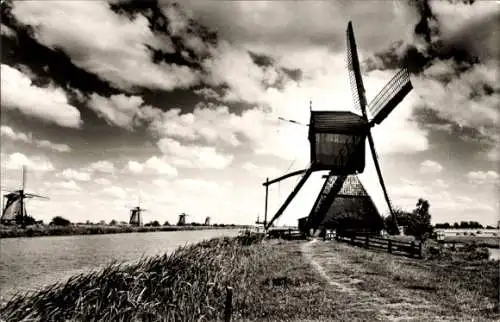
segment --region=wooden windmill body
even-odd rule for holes
[[[22,168],[22,186],[20,190],[11,191],[7,194],[3,195],[4,200],[5,198],[4,206],[2,210],[2,214],[0,218],[0,222],[3,224],[19,224],[23,226],[26,224],[26,220],[28,216],[26,208],[26,200],[31,198],[50,199],[47,197],[31,193],[26,193],[25,191],[27,176],[27,170],[24,165]]]
[[[396,222],[381,172],[372,136],[370,131],[373,126],[381,123],[412,89],[412,85],[408,73],[404,68],[393,77],[369,105],[367,105],[352,25],[349,21],[347,31],[347,60],[349,77],[355,108],[361,115],[347,111],[311,111],[308,137],[310,144],[310,164],[308,168],[290,173],[273,180],[267,180],[263,184],[266,188],[266,206],[268,186],[295,175],[303,175],[297,185],[270,221],[264,220],[266,229],[280,216],[313,172],[318,171],[329,171],[322,188],[308,216],[299,220],[299,228],[306,230],[311,229],[315,230],[332,218],[338,221],[343,216],[371,216],[375,220],[380,217],[374,204],[356,175],[363,172],[365,167],[365,143],[367,138],[380,183],[391,214]],[[363,221],[369,225],[375,224],[368,219]]]

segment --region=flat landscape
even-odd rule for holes
[[[167,226],[148,227],[144,226],[139,227],[127,225],[121,226],[99,225],[73,225],[65,226],[35,225],[24,228],[13,226],[8,226],[0,225],[0,238],[30,237],[49,236],[76,235],[114,234],[119,233],[147,232],[166,231],[204,230],[209,229],[235,229],[244,228],[244,226],[227,225],[213,226],[215,225],[207,226],[203,225]]]
[[[19,321],[26,317],[36,320],[116,321],[143,320],[175,320],[198,321],[218,320],[223,319],[227,286],[234,287],[232,318],[237,321],[406,321],[494,321],[498,319],[498,290],[499,286],[498,261],[481,261],[421,260],[402,257],[356,247],[334,241],[281,241],[275,240],[254,243],[250,240],[225,238],[208,241],[179,250],[168,256],[149,258],[131,266],[116,265],[90,275],[77,276],[65,284],[51,287],[31,296],[15,299],[0,310],[0,314],[8,321]]]

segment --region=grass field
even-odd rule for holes
[[[50,236],[73,235],[115,234],[118,233],[145,232],[168,231],[198,230],[215,229],[222,229],[243,228],[240,226],[232,226],[228,225],[224,226],[188,226],[163,226],[153,227],[121,226],[97,225],[81,225],[59,226],[48,226],[50,225],[39,226],[33,225],[23,229],[19,227],[7,226],[2,225],[0,228],[0,238],[31,237]]]
[[[68,321],[210,321],[223,319],[226,286],[234,287],[233,308],[233,320],[268,321],[384,321],[416,317],[418,321],[435,321],[437,317],[450,321],[492,321],[500,316],[494,311],[498,309],[498,262],[480,262],[426,261],[394,256],[381,252],[372,251],[335,242],[275,241],[255,243],[247,238],[233,239],[225,238],[212,240],[180,249],[168,256],[146,258],[131,266],[113,265],[95,273],[76,276],[67,282],[49,287],[37,293],[13,299],[0,310],[0,315],[7,321]]]
[[[471,244],[474,243],[478,245],[488,247],[495,248],[499,248],[500,246],[500,237],[492,237],[472,236],[446,236],[443,240],[448,243],[456,242],[457,243]]]

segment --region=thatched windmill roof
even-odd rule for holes
[[[353,175],[347,177],[339,193],[335,198],[328,210],[325,217],[320,226],[325,228],[341,230],[350,229],[375,231],[379,231],[383,226],[383,220],[371,198],[367,193],[358,177]]]

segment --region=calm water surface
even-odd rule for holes
[[[143,255],[157,255],[171,252],[180,246],[190,243],[195,243],[203,240],[221,236],[234,236],[238,235],[238,229],[221,230],[213,230],[168,232],[134,233],[98,235],[63,236],[0,239],[0,300],[6,300],[18,291],[34,290],[48,284],[65,280],[75,274],[98,268],[115,260],[122,261],[133,261],[138,259]]]
[[[500,260],[500,249],[496,248],[497,249],[493,248],[489,248],[490,256],[489,258],[491,259]]]

